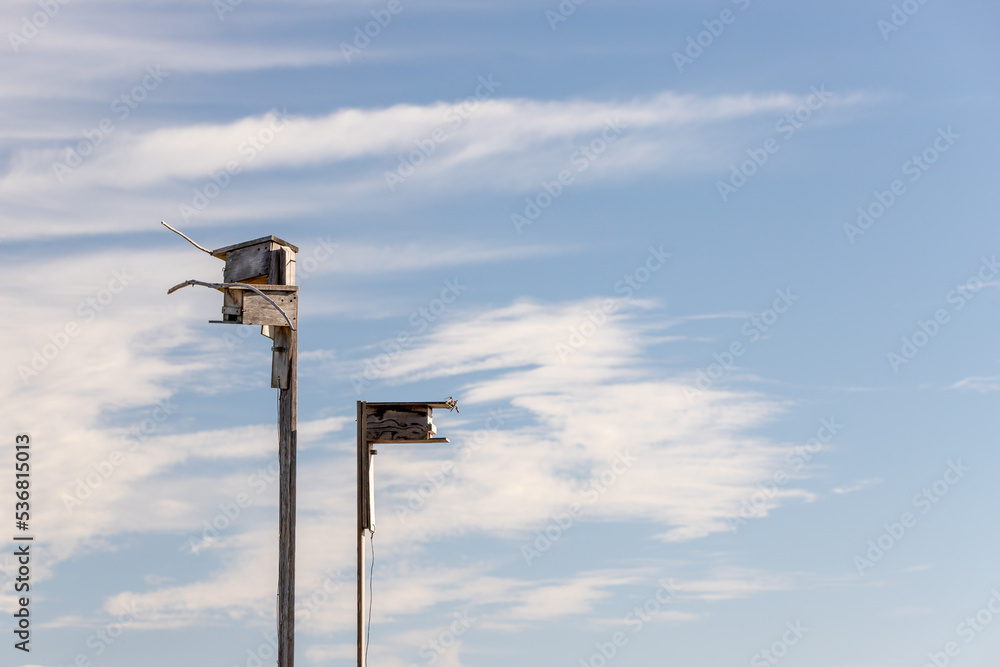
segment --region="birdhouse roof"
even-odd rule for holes
[[[456,404],[451,401],[439,401],[437,402],[366,402],[366,406],[378,408],[425,408],[425,407],[451,410]]]
[[[293,252],[299,253],[299,248],[288,242],[273,235],[270,235],[256,239],[228,246],[211,251],[212,256],[225,260],[227,253],[235,250],[263,243],[270,242],[291,248]]]

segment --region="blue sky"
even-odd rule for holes
[[[11,461],[15,433],[33,436],[34,632],[29,656],[4,645],[2,665],[270,665],[277,566],[276,392],[269,387],[269,342],[251,327],[218,326],[219,294],[209,290],[165,291],[185,279],[220,280],[222,266],[158,225],[163,219],[212,249],[273,233],[299,246],[300,346],[297,663],[304,665],[353,665],[354,401],[458,399],[462,410],[435,420],[452,445],[379,452],[371,665],[808,665],[812,667],[985,666],[1000,652],[1000,579],[995,572],[996,402],[1000,388],[995,211],[998,91],[995,2],[786,1],[542,2],[176,0],[148,3],[11,0],[1,8],[0,225],[7,358],[1,418]],[[13,611],[13,558],[4,557],[0,606]]]

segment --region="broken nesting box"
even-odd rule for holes
[[[294,269],[297,247],[275,236],[267,236],[258,239],[229,246],[212,251],[211,255],[225,261],[224,282],[241,282],[250,284],[291,285],[295,283]]]
[[[444,438],[436,438],[436,429],[433,423],[433,408],[452,410],[456,405],[454,401],[428,403],[372,402],[365,403],[365,409],[363,418],[365,439],[369,444],[390,443],[449,442]]]
[[[223,282],[228,283],[241,283],[252,285],[264,295],[259,294],[249,288],[238,286],[227,288],[224,294],[221,323],[272,326],[288,326],[288,322],[275,305],[287,315],[292,327],[297,328],[297,288],[295,284],[295,256],[298,251],[297,247],[275,236],[267,236],[258,239],[221,248],[210,252],[213,256],[225,261]]]
[[[264,296],[245,287],[238,286],[227,288],[224,293],[224,303],[222,309],[223,319],[219,323],[273,326],[290,326],[297,329],[297,294],[298,286],[290,285],[261,285],[256,287]],[[282,312],[289,318],[287,322]]]

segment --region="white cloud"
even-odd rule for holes
[[[0,376],[0,392],[7,407],[0,420],[8,432],[29,433],[37,445],[32,462],[47,491],[33,502],[33,518],[47,537],[35,576],[46,578],[53,563],[91,549],[109,547],[116,535],[137,531],[177,532],[189,530],[207,516],[199,503],[216,494],[230,498],[246,488],[246,476],[227,468],[171,477],[164,474],[197,460],[211,465],[264,458],[273,450],[277,432],[273,423],[232,426],[179,435],[191,421],[197,395],[238,388],[238,369],[246,355],[254,354],[251,344],[237,354],[227,352],[220,336],[207,337],[198,329],[219,310],[219,294],[208,290],[167,297],[166,289],[180,278],[219,271],[221,263],[196,253],[110,250],[85,255],[26,256],[3,267],[8,280],[21,286],[0,296],[0,304],[19,315],[0,325],[5,340],[9,342],[8,372]],[[301,420],[303,451],[348,425],[350,417]],[[268,365],[261,363],[260,384],[267,387]],[[183,386],[193,390],[186,399],[178,395]],[[263,360],[265,340],[258,335]],[[33,280],[18,279],[29,271]]]
[[[452,472],[453,481],[434,494],[426,508],[395,528],[405,540],[418,540],[441,534],[443,525],[456,532],[477,530],[478,526],[512,536],[543,528],[553,513],[565,513],[578,502],[588,520],[649,520],[662,527],[664,540],[687,540],[726,529],[725,517],[784,459],[782,446],[745,434],[779,415],[783,406],[756,396],[724,391],[707,392],[693,405],[685,398],[683,377],[666,377],[648,362],[649,333],[633,319],[638,306],[624,307],[565,361],[556,348],[596,305],[592,302],[555,305],[523,301],[449,322],[400,355],[383,373],[384,380],[397,383],[494,371],[490,378],[466,380],[461,393],[464,403],[504,409],[507,405],[537,420],[535,426],[504,427],[488,434],[488,442]],[[378,461],[378,472],[391,492],[389,505],[403,509],[418,485],[405,479],[424,479],[424,472],[444,462],[420,463],[394,456]],[[601,488],[599,501],[589,502],[588,481],[604,475],[628,480]],[[628,451],[635,462],[618,476],[607,474],[619,453]],[[455,440],[469,442],[473,431],[458,429]]]
[[[675,583],[680,596],[692,596],[698,599],[708,601],[717,601],[743,598],[763,592],[792,590],[802,585],[800,576],[789,574],[777,574],[745,568],[731,568],[712,571],[712,577],[695,581]]]
[[[970,376],[954,383],[950,388],[953,389],[964,389],[977,391],[983,393],[996,391],[1000,390],[1000,376]]]
[[[657,317],[654,303],[626,303],[564,360],[555,348],[595,305],[591,302],[545,304],[524,300],[492,310],[456,308],[387,370],[385,379],[398,384],[451,376],[465,411],[438,420],[456,446],[443,450],[388,450],[376,460],[378,547],[376,623],[388,624],[440,605],[454,609],[478,608],[484,628],[509,631],[526,623],[590,614],[617,587],[636,584],[651,574],[644,569],[589,570],[539,580],[524,555],[557,516],[563,522],[577,502],[583,508],[561,532],[606,522],[645,522],[661,540],[690,540],[727,529],[725,515],[788,449],[749,433],[780,414],[784,406],[752,394],[710,390],[693,406],[683,397],[683,380],[659,370],[647,351],[670,321],[654,327],[638,322],[637,313]],[[180,411],[147,438],[70,513],[63,505],[64,494],[100,470],[132,423],[143,423],[158,400],[177,399],[177,391],[197,387],[209,401],[233,389],[229,367],[245,354],[225,355],[220,340],[203,341],[193,323],[218,309],[218,294],[209,290],[166,298],[165,287],[184,277],[219,270],[218,261],[185,251],[157,252],[116,253],[54,257],[32,263],[40,278],[21,292],[6,294],[11,310],[26,313],[30,324],[8,322],[3,327],[22,365],[76,314],[75,305],[106,290],[113,269],[134,276],[41,372],[24,387],[13,372],[0,387],[10,407],[3,419],[7,432],[30,430],[37,441],[61,444],[38,452],[38,473],[51,488],[37,509],[48,547],[37,574],[48,578],[59,561],[85,552],[122,548],[117,536],[159,534],[177,537],[177,558],[209,559],[210,573],[189,581],[169,580],[156,571],[145,572],[147,589],[116,592],[104,602],[107,615],[134,601],[141,611],[136,627],[153,628],[238,620],[266,627],[272,622],[276,568],[274,512],[277,484],[254,491],[247,474],[273,464],[274,426],[269,419],[193,432],[180,428]],[[349,629],[352,604],[353,541],[331,539],[330,535],[352,535],[354,494],[351,416],[330,416],[310,421],[301,415],[302,449],[322,458],[299,468],[299,591],[304,633]],[[714,601],[795,587],[800,578],[750,570],[710,570],[677,587],[687,598]],[[425,548],[444,539],[496,539],[495,561],[460,567],[427,565]],[[400,515],[422,483],[450,463],[449,473],[416,510]],[[253,500],[238,516],[209,529],[242,492]],[[557,538],[537,556],[550,559],[563,546]],[[484,423],[488,409],[498,410],[504,423]],[[54,625],[78,624],[80,618],[64,617]],[[516,573],[496,574],[513,563]]]
[[[859,480],[848,486],[832,488],[833,493],[838,494],[849,494],[878,484],[884,481],[880,478],[870,478]]]
[[[910,566],[902,569],[900,572],[905,573],[909,573],[925,571],[933,568],[933,565],[929,564],[918,564],[920,565]]]
[[[0,75],[0,90],[9,101],[93,98],[105,89],[129,81],[147,65],[160,66],[172,74],[193,73],[244,72],[269,68],[342,65],[346,62],[336,43],[310,45],[277,38],[245,42],[232,32],[234,14],[244,27],[287,18],[288,4],[294,4],[297,17],[324,15],[330,21],[338,12],[334,3],[258,3],[245,3],[227,16],[228,22],[220,20],[212,4],[194,1],[159,3],[153,6],[122,2],[59,3],[58,9],[34,35],[29,29],[27,43],[11,44],[10,34],[24,35],[24,17],[29,19],[41,9],[36,2],[9,0],[0,7],[0,20],[6,26],[0,60],[7,62]],[[337,3],[346,9],[352,3]]]
[[[335,261],[322,263],[315,274],[344,274],[352,276],[362,276],[395,272],[418,271],[437,267],[472,265],[524,259],[565,253],[573,249],[526,245],[506,246],[466,243],[456,246],[437,241],[429,243],[410,243],[396,246],[341,243],[334,244]],[[304,264],[305,259],[299,258],[297,264]]]
[[[627,573],[612,571],[598,571],[585,573],[574,578],[555,582],[536,582],[522,592],[520,600],[501,618],[493,622],[500,623],[509,620],[522,625],[526,622],[538,621],[570,616],[586,615],[593,611],[595,603],[611,597],[613,587],[636,583],[640,580],[636,573]]]
[[[347,660],[355,658],[357,649],[356,644],[332,644],[328,645],[314,645],[309,647],[305,652],[306,658],[315,663],[321,664],[335,660]]]
[[[736,133],[735,123],[765,114],[775,115],[796,108],[804,98],[786,93],[704,96],[667,92],[651,97],[622,101],[544,101],[502,98],[486,99],[471,109],[440,102],[424,105],[402,104],[379,109],[341,109],[326,115],[281,120],[273,113],[227,122],[168,127],[133,133],[122,130],[109,136],[60,183],[52,165],[66,160],[68,145],[23,150],[15,156],[11,170],[0,181],[0,200],[7,204],[2,218],[12,237],[102,233],[137,229],[152,209],[177,211],[188,226],[328,211],[332,200],[339,207],[398,207],[414,199],[456,192],[531,192],[566,168],[575,174],[575,182],[613,181],[634,175],[724,168],[736,155],[717,139],[720,132]],[[388,189],[385,177],[412,154],[422,162],[394,194]],[[579,150],[592,142],[602,142],[610,124],[624,129],[609,132],[618,138],[587,158]],[[258,185],[253,175],[299,169],[296,179],[272,178]],[[191,187],[201,190],[214,174],[221,186],[199,201]],[[859,95],[845,95],[838,104],[850,106],[864,99]],[[443,142],[429,141],[435,130],[445,134]],[[12,224],[30,215],[32,225]],[[420,153],[416,141],[434,146]],[[72,209],[75,223],[65,221]],[[75,146],[79,137],[66,137]]]

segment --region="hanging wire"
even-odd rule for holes
[[[366,667],[368,663],[368,651],[370,644],[370,637],[373,602],[373,576],[375,560],[374,540],[375,528],[374,515],[375,517],[374,493],[371,497],[370,529],[371,562],[369,576],[369,608],[365,646],[365,655],[364,660]]]
[[[370,644],[370,637],[373,601],[373,575],[375,558],[374,541],[374,528],[370,533],[371,557],[371,563],[369,577],[369,610],[367,626],[367,634],[365,646],[365,665],[368,665],[368,651]]]

